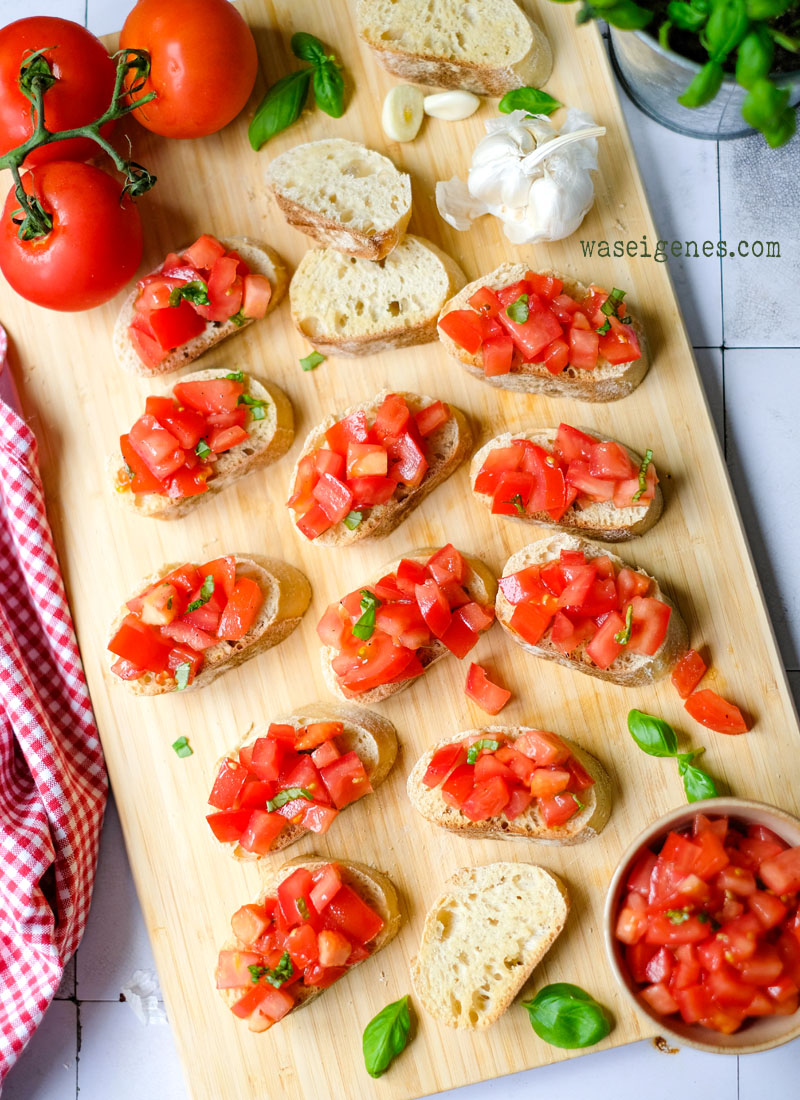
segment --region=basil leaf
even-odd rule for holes
[[[225,375],[225,379],[230,380],[241,382],[244,378],[243,371],[239,370],[239,371],[230,372]]]
[[[768,20],[785,13],[793,6],[796,0],[746,0],[746,8],[749,18],[753,20]]]
[[[722,62],[739,45],[747,31],[749,22],[745,0],[712,0],[711,11],[706,24],[704,41],[712,61]]]
[[[637,502],[647,489],[647,472],[650,464],[653,458],[653,449],[647,448],[638,472],[638,477],[639,487],[632,498],[633,504]]]
[[[789,89],[779,89],[767,79],[760,79],[755,81],[746,98],[742,107],[742,115],[747,123],[757,129],[765,130],[773,126],[777,118],[786,106],[789,96]]]
[[[274,798],[266,802],[266,810],[271,813],[292,801],[301,798],[311,801],[313,800],[311,793],[306,788],[295,787],[279,790]]]
[[[187,661],[177,665],[174,673],[175,677],[177,690],[182,690],[186,689],[189,683],[189,678],[191,670],[191,663]]]
[[[670,725],[657,717],[645,713],[633,708],[629,713],[627,721],[630,734],[639,747],[647,754],[656,757],[675,757],[677,753],[677,736]]]
[[[601,311],[606,317],[617,316],[618,307],[624,299],[627,292],[614,287],[601,307]]]
[[[238,399],[237,405],[246,405],[249,409],[250,414],[253,420],[258,421],[265,419],[265,407],[268,401],[254,398],[248,394],[241,394]]]
[[[533,115],[543,114],[548,115],[564,105],[562,103],[545,92],[532,87],[524,87],[509,91],[501,99],[498,105],[498,110],[502,113],[510,113],[515,110],[521,109]]]
[[[647,10],[630,0],[619,0],[611,6],[602,9],[601,15],[604,20],[611,25],[621,30],[641,30],[652,20],[653,12]]]
[[[707,13],[698,9],[694,4],[684,2],[684,0],[670,0],[667,9],[667,15],[674,25],[680,29],[690,31],[698,31],[706,21]]]
[[[352,633],[362,640],[369,640],[375,628],[375,615],[377,608],[381,606],[381,601],[368,590],[362,590],[360,607],[362,612],[361,616],[352,628]]]
[[[685,793],[688,801],[693,802],[709,798],[718,797],[718,792],[714,781],[706,772],[692,764],[681,762],[678,767],[682,776]]]
[[[327,56],[323,43],[312,34],[305,32],[296,32],[290,40],[291,51],[300,59],[315,64],[320,64],[326,60]]]
[[[797,118],[795,109],[785,108],[773,124],[762,128],[762,132],[767,143],[771,148],[776,148],[786,144],[795,134],[797,126]]]
[[[407,1044],[410,1028],[409,999],[407,995],[383,1008],[367,1025],[363,1033],[362,1048],[366,1069],[371,1077],[378,1078],[386,1071],[391,1063],[404,1049]]]
[[[630,602],[626,609],[625,620],[625,624],[623,628],[614,634],[614,640],[620,645],[626,645],[629,643],[631,636],[633,612],[633,606]]]
[[[286,75],[270,88],[256,111],[248,130],[248,135],[252,148],[257,151],[269,140],[295,122],[300,115],[305,104],[313,70],[306,68]]]
[[[472,744],[467,755],[467,763],[473,765],[475,764],[482,750],[487,750],[494,753],[499,747],[499,741],[492,739],[482,739]]]
[[[306,900],[302,897],[298,897],[296,900],[296,906],[302,918],[307,921],[310,915]]]
[[[196,446],[195,451],[196,455],[201,459],[205,459],[211,452],[209,445],[205,439],[201,439]]]
[[[242,327],[247,319],[244,314],[242,309],[241,309],[227,319],[238,327]]]
[[[529,306],[528,308],[529,296],[526,294],[521,294],[519,298],[509,304],[505,311],[508,317],[514,322],[520,324],[527,322],[529,315]]]
[[[721,64],[714,60],[709,60],[706,64],[695,76],[683,94],[678,97],[678,102],[689,108],[700,107],[713,100],[721,86],[723,78],[723,70]]]
[[[774,52],[772,39],[764,27],[757,27],[745,36],[738,48],[736,66],[736,79],[741,86],[747,89],[751,89],[757,80],[767,77],[771,68]]]
[[[213,576],[209,574],[204,579],[198,598],[189,603],[187,609],[187,613],[197,610],[201,607],[208,603],[214,593],[215,585]]]
[[[346,515],[343,521],[346,527],[350,530],[354,530],[361,524],[363,517],[363,512],[353,510]]]
[[[658,40],[661,47],[666,50],[671,48],[669,40],[669,33],[672,27],[672,23],[668,20],[665,20],[661,25],[659,29]]]
[[[344,112],[344,82],[339,65],[331,59],[327,59],[313,69],[313,84],[314,94],[317,106],[332,118],[340,118]]]
[[[605,1009],[581,988],[568,983],[556,983],[545,987],[530,1001],[522,1002],[522,1006],[527,1009],[532,1027],[538,1036],[548,1043],[563,1049],[578,1049],[594,1045],[610,1033],[611,1025]]]
[[[299,361],[303,370],[308,371],[314,370],[319,365],[326,360],[326,357],[315,350],[305,357],[300,359]]]
[[[192,304],[206,305],[210,303],[206,284],[200,280],[193,280],[181,286],[172,289],[169,296],[169,306],[174,308],[179,306],[182,300],[186,300]]]
[[[186,736],[182,736],[173,742],[171,747],[174,750],[178,757],[183,758],[193,755],[193,751]],[[187,661],[186,666],[188,670],[189,665]]]

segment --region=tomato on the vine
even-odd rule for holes
[[[22,241],[12,215],[20,206],[13,187],[8,195],[0,223],[0,269],[12,288],[23,297],[41,306],[59,311],[73,311],[89,309],[108,301],[131,279],[140,263],[143,246],[141,225],[137,209],[128,197],[121,198],[121,182],[96,167],[73,161],[56,161],[39,166],[23,175],[22,181],[27,193],[34,193],[53,223],[52,230],[44,236]]]
[[[56,81],[44,94],[44,121],[50,131],[70,129],[90,123],[102,116],[111,100],[115,82],[115,65],[102,43],[81,25],[66,19],[42,16],[21,19],[0,29],[0,156],[25,142],[32,134],[31,103],[19,87],[20,66],[31,53],[44,49],[44,56]],[[54,160],[85,160],[97,154],[98,146],[89,138],[73,138],[43,146],[27,156],[24,166],[28,167]],[[108,138],[115,124],[109,123],[101,132]]]
[[[151,71],[142,89],[142,95],[155,90],[157,98],[135,111],[134,115],[143,126],[161,136],[176,138],[195,138],[215,133],[234,119],[245,105],[255,82],[258,64],[255,42],[247,24],[238,11],[226,0],[140,0],[125,21],[120,38],[120,48],[148,50],[151,60]]]

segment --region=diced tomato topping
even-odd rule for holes
[[[719,733],[728,734],[740,734],[746,732],[749,727],[739,708],[709,689],[702,689],[689,695],[684,705],[688,713],[703,725]]]
[[[682,699],[687,699],[695,689],[708,668],[699,653],[691,649],[683,654],[676,664],[671,676],[672,682]]]
[[[479,350],[483,341],[483,332],[480,316],[471,310],[451,310],[441,317],[438,323],[439,328],[460,347],[472,355]]]
[[[511,692],[494,683],[489,679],[485,669],[481,666],[473,663],[470,667],[467,676],[465,692],[472,699],[488,714],[495,715],[502,709],[511,697]]]

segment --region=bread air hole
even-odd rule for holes
[[[504,957],[503,964],[507,970],[512,970],[521,965],[522,965],[522,959],[518,956],[512,957],[514,958]],[[499,978],[499,974],[495,976]]]
[[[376,174],[376,166],[364,160],[358,160],[352,162],[344,168],[342,174],[354,178],[363,178]]]
[[[441,909],[436,913],[437,931],[437,937],[441,940],[446,939],[450,934],[452,930],[453,918],[452,912],[446,909]]]
[[[401,310],[400,303],[396,299],[388,304],[388,311],[391,316],[395,317],[399,316]]]

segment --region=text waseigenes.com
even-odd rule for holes
[[[776,241],[749,241],[741,240],[734,244],[719,240],[692,241],[658,240],[654,244],[645,237],[640,240],[579,240],[584,257],[619,258],[627,256],[654,260],[658,262],[665,262],[670,258],[729,257],[781,259],[780,243]]]

